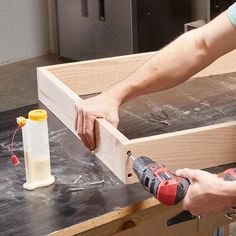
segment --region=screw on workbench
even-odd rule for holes
[[[106,181],[102,180],[100,181],[89,183],[89,185],[93,185],[104,184],[104,182]]]
[[[74,181],[74,184],[78,182],[82,177],[82,175],[78,175],[80,176]]]
[[[70,193],[71,192],[75,192],[85,190],[85,188],[77,187],[79,188],[69,188]]]

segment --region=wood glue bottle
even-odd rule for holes
[[[28,190],[32,190],[36,188],[47,186],[53,184],[55,180],[55,177],[51,175],[50,159],[49,142],[48,134],[47,117],[47,111],[40,109],[29,111],[28,115],[28,119],[21,117],[17,118],[18,125],[22,127],[23,142],[24,152],[25,165],[26,175],[26,183],[23,184],[23,187]]]

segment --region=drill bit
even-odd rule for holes
[[[128,157],[132,159],[134,162],[137,158],[134,154],[133,155],[131,151],[128,151],[127,153]]]

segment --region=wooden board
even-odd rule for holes
[[[214,214],[214,215],[203,216],[200,220],[196,219],[184,222],[171,226],[167,226],[167,220],[168,220],[181,212],[182,210],[179,205],[170,207],[158,204],[155,198],[151,198],[132,205],[92,219],[88,221],[51,233],[50,236],[68,236],[72,235],[89,236],[97,235],[102,236],[114,235],[119,236],[130,236],[134,235],[141,236],[145,235],[156,236],[154,235],[171,236],[173,235],[178,236],[209,236],[219,227],[221,227],[235,221],[236,220],[230,220],[225,217],[223,213]]]
[[[228,233],[229,228],[229,224],[235,221],[235,219],[233,219],[231,220],[225,217],[224,213],[213,213],[215,214],[210,214],[206,216],[203,216],[199,221],[199,233],[203,235],[208,233],[209,235],[215,230],[218,228],[225,227],[225,230],[224,235],[229,235],[229,231]]]
[[[130,140],[112,126],[106,120],[100,119],[96,121],[96,140],[98,144],[95,154],[125,183],[133,183],[138,180],[133,173],[126,153],[128,149],[138,154],[150,155],[154,160],[163,162],[172,170],[183,167],[196,168],[205,168],[213,166],[235,162],[236,150],[235,141],[235,122],[229,122],[222,124],[209,126],[205,126],[201,128],[185,130],[161,135],[157,135],[140,139]],[[125,78],[144,62],[154,54],[152,53],[146,53],[126,56],[66,64],[41,68],[38,69],[38,78],[39,100],[43,103],[74,133],[74,103],[78,100],[80,95],[100,92],[120,80]],[[211,75],[215,73],[225,73],[234,71],[236,63],[236,50],[221,58],[197,76]],[[211,86],[210,80],[206,85]],[[194,91],[194,86],[190,88]]]
[[[79,62],[69,63],[62,65],[58,65],[47,67],[47,70],[71,89],[77,94],[80,95],[97,93],[103,91],[107,88],[116,83],[126,78],[141,65],[151,57],[155,54],[152,52],[147,52],[149,53],[144,53],[124,56],[109,58]],[[236,56],[236,49],[234,51],[217,60],[211,65],[194,76],[195,77],[202,77],[226,73],[235,72]]]
[[[186,168],[184,167],[200,169],[235,162],[236,150],[236,138],[235,134],[236,130],[236,122],[227,122],[227,123],[209,126],[166,134],[131,140],[125,144],[125,148],[126,152],[130,150],[141,155],[147,155],[157,162],[164,163],[172,172],[179,168]],[[126,183],[134,183],[133,176],[129,178],[128,176],[132,171],[132,165],[131,161],[127,161],[126,176]]]
[[[38,68],[37,72],[38,84],[38,88],[39,100],[51,110],[77,137],[74,127],[75,111],[74,104],[81,98],[78,96],[60,81],[53,76],[46,68]],[[122,179],[125,179],[125,174],[123,152],[123,148],[122,141],[128,141],[128,139],[112,126],[110,123],[103,119],[99,119],[96,123],[97,149],[96,154],[104,163],[107,166],[118,176]],[[114,158],[114,153],[116,154],[116,158]]]
[[[154,54],[152,53],[146,53],[140,54],[132,55],[117,57],[106,59],[93,60],[81,62],[71,63],[66,64],[59,66],[48,67],[48,70],[61,81],[67,86],[80,96],[83,95],[97,93],[102,91],[121,80],[125,78],[137,68],[141,65],[149,58]]]
[[[62,236],[77,235],[91,236],[96,235],[102,236],[115,235],[120,236],[131,235],[135,235],[139,236],[148,235],[152,236],[157,235],[169,236],[174,235],[178,236],[187,235],[197,235],[197,220],[194,220],[187,222],[168,227],[166,221],[182,211],[179,206],[168,207],[163,205],[158,205],[156,199],[150,197],[150,199],[140,202],[128,207],[120,209],[104,215],[79,224],[51,234],[49,235],[53,236],[57,236],[64,235]]]

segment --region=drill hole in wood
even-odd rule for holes
[[[131,228],[136,226],[135,222],[134,222],[131,220],[130,220],[126,222],[122,225],[122,230],[130,229]]]

